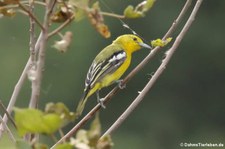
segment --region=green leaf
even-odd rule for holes
[[[143,10],[145,12],[151,9],[154,4],[156,0],[147,0],[146,4],[144,5]]]
[[[41,117],[43,113],[40,111],[33,109],[22,109],[16,108],[14,109],[15,113],[15,121],[18,131],[19,135],[23,136],[24,135],[29,132],[33,133],[38,132],[44,131],[42,130],[44,129],[40,128],[42,121]]]
[[[59,115],[55,114],[47,114],[43,116],[43,122],[46,127],[46,129],[43,133],[51,134],[53,133],[61,127],[62,121],[62,120]]]
[[[127,7],[124,11],[124,16],[127,18],[139,18],[144,16],[144,14],[140,11],[135,11],[133,6],[131,5],[127,6]]]
[[[57,130],[58,129],[59,129],[62,123],[62,120],[61,120],[59,115],[55,114],[45,114],[41,111],[36,109],[31,109],[27,108],[23,109],[16,108],[14,109],[15,113],[15,121],[18,131],[19,135],[23,136],[27,133],[38,133],[51,134]]]
[[[64,126],[70,122],[74,121],[76,118],[76,116],[74,112],[70,112],[69,110],[64,103],[60,102],[56,103],[48,103],[45,108],[45,112],[48,113],[54,113],[60,115],[60,117],[63,121],[63,124],[62,125]]]
[[[163,47],[165,46],[172,41],[172,38],[170,37],[165,40],[159,39],[159,38],[155,40],[151,41],[152,48],[153,47],[158,47],[156,46]]]
[[[146,0],[144,1],[143,1],[136,6],[135,8],[131,5],[127,6],[127,7],[124,11],[124,16],[127,18],[137,18],[144,17],[146,12],[151,9],[156,0]]]

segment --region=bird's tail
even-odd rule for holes
[[[85,91],[81,99],[78,104],[77,108],[76,109],[76,115],[79,117],[82,113],[84,109],[86,103],[89,96],[88,95]]]

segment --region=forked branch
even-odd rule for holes
[[[76,125],[63,137],[55,144],[50,148],[53,149],[58,144],[69,138],[74,135],[77,131],[78,130],[90,119],[94,116],[97,111],[101,108],[100,104],[98,104],[87,114],[81,119],[77,125]],[[124,80],[124,84],[126,83],[146,65],[154,56],[160,49],[160,47],[156,47],[156,48],[152,50],[150,54],[130,73],[129,74]],[[187,11],[191,3],[191,0],[187,0],[177,19],[174,22],[166,34],[163,38],[164,39],[172,35],[171,34],[173,33],[177,26],[180,21],[183,17]],[[119,87],[115,87],[105,98],[105,103],[107,102],[120,90]]]
[[[198,0],[190,16],[180,33],[177,37],[172,47],[166,52],[166,56],[157,70],[150,80],[143,89],[133,102],[130,105],[116,121],[102,136],[100,139],[104,138],[107,135],[109,135],[121,125],[126,119],[134,110],[144,98],[149,91],[153,86],[157,80],[163,72],[171,59],[176,50],[180,44],[185,35],[189,29],[194,20],[197,13],[202,2],[202,0]]]

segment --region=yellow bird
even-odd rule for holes
[[[87,100],[92,94],[96,92],[97,96],[97,100],[101,105],[103,108],[105,107],[103,103],[104,99],[99,97],[99,90],[110,85],[114,83],[119,83],[119,87],[121,87],[121,80],[119,80],[121,76],[122,76],[129,66],[131,62],[132,57],[132,53],[141,49],[142,47],[145,48],[151,49],[151,47],[143,42],[141,38],[135,35],[131,34],[120,35],[115,41],[114,39],[113,43],[104,48],[95,58],[92,63],[87,74],[87,76],[85,82],[85,87],[83,95],[80,102],[79,103],[77,109],[77,115],[81,115]]]

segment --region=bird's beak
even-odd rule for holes
[[[144,48],[151,49],[153,48],[147,44],[143,43],[139,43],[140,46]]]

